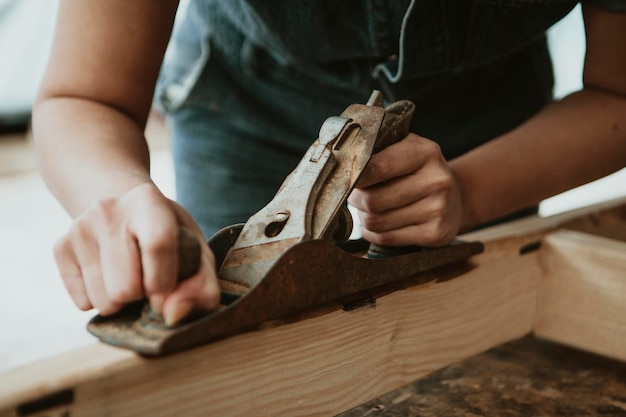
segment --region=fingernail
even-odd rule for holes
[[[162,312],[165,297],[161,294],[156,294],[151,296],[149,300],[150,304],[150,308],[151,308],[153,312],[160,313]]]
[[[172,306],[164,312],[164,318],[166,326],[172,326],[176,324],[186,317],[193,309],[193,303],[186,301],[180,301]]]

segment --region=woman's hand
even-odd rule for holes
[[[219,301],[219,289],[216,278],[214,258],[199,229],[188,213],[176,203],[168,199],[152,184],[144,184],[134,188],[120,197],[102,200],[77,217],[69,231],[55,246],[55,257],[66,288],[76,305],[84,311],[95,307],[103,316],[114,313],[127,303],[148,297],[152,308],[163,315],[167,324],[174,324],[194,310],[209,310],[215,308]],[[178,231],[181,226],[191,230],[201,243],[201,263],[198,273],[177,285],[177,241]]]
[[[460,189],[454,176],[443,156],[438,145],[432,141],[411,133],[403,140],[384,149],[372,157],[350,197],[348,202],[358,210],[363,237],[370,242],[387,246],[405,246],[409,245],[430,246],[442,246],[451,242],[460,230],[463,217],[463,203]]]

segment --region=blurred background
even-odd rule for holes
[[[52,37],[57,0],[0,0],[0,371],[95,341],[85,330],[86,321],[95,313],[78,311],[66,294],[56,268],[52,253],[52,245],[69,227],[70,219],[50,194],[36,172],[36,163],[32,152],[29,128],[30,111],[39,81],[44,69]],[[584,50],[584,36],[580,8],[576,7],[569,16],[550,30],[549,39],[555,63],[556,84],[555,95],[561,97],[580,87]],[[626,195],[626,169],[611,176],[547,200],[541,204],[540,214],[548,215]],[[155,112],[151,117],[146,133],[152,153],[152,168],[155,181],[168,196],[174,197],[173,172],[165,125],[161,116]]]

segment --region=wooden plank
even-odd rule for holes
[[[532,218],[470,234],[465,237],[486,241],[486,252],[471,259],[475,268],[454,279],[447,279],[460,271],[450,270],[438,276],[439,281],[426,286],[405,288],[381,295],[373,307],[346,312],[333,305],[282,325],[274,323],[266,328],[166,358],[147,360],[130,352],[103,345],[96,345],[0,374],[0,416],[18,416],[69,415],[73,416],[200,415],[241,416],[255,415],[274,416],[329,416],[362,403],[448,365],[529,333],[535,322],[538,280],[540,275],[538,244],[545,234],[578,217],[626,203],[626,198],[619,201],[551,218]]]
[[[69,390],[73,396],[71,403],[63,405],[71,416],[202,415],[239,416],[327,416],[336,414],[450,364],[530,332],[534,319],[536,282],[539,272],[536,253],[520,256],[516,254],[482,264],[476,258],[476,267],[460,277],[425,286],[408,288],[388,294],[378,299],[374,308],[364,308],[354,311],[337,310],[300,321],[242,335],[184,353],[155,360],[143,359],[130,352],[102,345],[97,345],[5,373],[0,379],[0,416],[15,416],[17,407],[24,407],[48,395]]]
[[[534,332],[541,337],[620,360],[626,360],[626,242],[574,231],[562,230],[547,236],[540,257],[544,274],[539,287],[538,312]]]
[[[587,215],[566,223],[561,227],[565,228],[580,231],[617,240],[626,241],[626,205],[622,205],[617,207],[597,213],[591,213]]]
[[[611,200],[548,217],[533,216],[483,229],[463,235],[462,237],[469,240],[494,241],[510,238],[514,236],[523,237],[537,236],[541,237],[550,232],[564,227],[571,228],[582,227],[581,224],[596,224],[593,228],[595,234],[599,233],[597,225],[606,224],[603,228],[615,227],[615,223],[623,224],[626,220],[626,196],[617,199]],[[609,221],[608,218],[619,219]]]

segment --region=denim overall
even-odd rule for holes
[[[417,107],[411,131],[437,141],[449,160],[511,129],[533,115],[551,100],[553,77],[544,31],[568,13],[578,2],[568,0],[191,0],[184,20],[176,27],[154,98],[170,115],[178,201],[192,213],[207,237],[224,226],[243,221],[270,201],[286,175],[293,169],[308,146],[317,138],[319,127],[328,116],[340,114],[350,103],[364,102],[374,88],[383,91],[386,100],[411,99]],[[602,7],[626,11],[624,0],[596,1]]]

